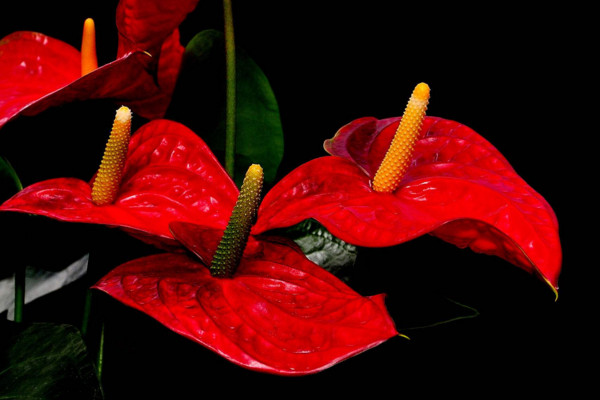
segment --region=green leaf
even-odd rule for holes
[[[203,138],[220,160],[224,164],[225,138],[225,58],[223,33],[215,30],[206,30],[197,34],[186,47],[176,88],[166,117],[183,123]],[[236,53],[236,136],[235,181],[240,186],[247,168],[253,163],[261,164],[265,173],[265,182],[270,185],[275,179],[278,168],[283,156],[283,133],[277,101],[267,78],[258,65],[238,46]]]
[[[22,189],[22,185],[15,171],[9,162],[4,158],[0,156],[0,202],[3,202],[14,194],[18,191]]]
[[[60,325],[45,323],[37,323],[29,324],[4,321],[0,330],[0,338],[2,345],[0,352],[0,399],[62,399],[88,399],[92,400],[103,399],[102,391],[93,365],[88,356],[85,345],[77,329],[69,325]]]
[[[357,250],[355,246],[349,244],[334,236],[316,221],[312,219],[308,219],[286,230],[284,235],[295,241],[302,250],[308,259],[327,270],[339,278],[347,281],[349,277],[350,268],[354,266],[357,254]]]

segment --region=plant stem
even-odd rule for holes
[[[25,298],[26,265],[21,264],[17,266],[15,273],[15,287],[14,291],[15,295],[14,310],[14,322],[22,322],[23,318],[23,313]],[[23,186],[18,176],[8,161],[3,158],[0,158],[0,164],[7,166],[6,171],[13,181],[16,189],[15,193],[22,190]]]
[[[105,329],[105,325],[103,321],[101,328],[99,344],[96,367],[97,367],[97,376],[99,381],[101,381],[103,366],[104,344]]]
[[[23,311],[25,299],[25,287],[26,265],[19,265],[16,270],[15,275],[15,289],[14,320],[16,322],[22,322],[23,318]]]
[[[87,289],[86,294],[84,306],[82,322],[81,331],[82,337],[86,337],[88,329],[91,310],[92,296],[92,291],[89,289]]]
[[[225,168],[232,179],[234,178],[235,158],[235,145],[236,101],[236,70],[235,47],[233,23],[233,17],[231,0],[223,0],[224,16],[225,55],[226,59],[226,97],[225,146]]]

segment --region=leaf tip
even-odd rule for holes
[[[558,286],[557,284],[553,284],[550,280],[543,276],[544,277],[542,277],[545,283],[550,287],[554,294],[555,299],[555,303],[558,299],[559,294],[558,291]]]

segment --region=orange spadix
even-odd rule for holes
[[[394,192],[398,187],[404,175],[408,169],[412,161],[415,144],[421,135],[421,131],[430,96],[430,90],[428,85],[424,83],[420,83],[415,88],[409,100],[398,128],[385,156],[376,173],[372,183],[372,189],[378,192],[389,193]]]
[[[131,125],[132,113],[128,107],[122,106],[117,110],[112,129],[99,169],[92,185],[92,190],[91,195],[93,203],[97,205],[105,205],[113,203],[118,193],[128,149],[131,131]]]
[[[81,49],[81,77],[93,71],[98,68],[95,33],[95,24],[93,19],[87,18],[84,22]]]

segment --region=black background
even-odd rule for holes
[[[285,1],[233,1],[236,44],[245,49],[268,77],[280,107],[286,151],[279,175],[312,158],[325,155],[321,144],[345,123],[362,116],[384,118],[401,114],[413,86],[424,80],[432,89],[428,114],[458,121],[475,129],[503,153],[520,175],[552,205],[558,217],[564,256],[558,301],[543,283],[502,260],[461,250],[428,236],[393,248],[360,252],[352,286],[363,295],[387,293],[389,310],[402,332],[438,305],[437,299],[445,296],[477,309],[480,316],[427,329],[405,330],[412,340],[396,338],[317,375],[299,378],[276,377],[244,370],[186,339],[178,337],[149,318],[101,296],[107,319],[104,383],[107,398],[152,398],[171,393],[175,399],[192,390],[197,398],[208,395],[210,386],[221,393],[287,396],[291,394],[340,396],[364,388],[372,395],[422,393],[418,398],[433,394],[479,394],[483,399],[496,392],[549,393],[566,387],[572,393],[588,386],[597,360],[595,279],[598,261],[594,256],[595,200],[591,191],[597,181],[594,165],[594,83],[589,73],[592,29],[586,20],[591,11],[584,8],[523,8],[506,3],[492,4],[483,8],[421,2],[417,5],[381,1],[361,2],[321,1],[289,2]],[[17,2],[15,10],[0,13],[0,38],[15,30],[36,30],[79,47],[83,19],[89,16],[96,20],[100,65],[113,60],[116,52],[115,1],[95,2]],[[198,31],[208,28],[222,29],[222,3],[203,0],[181,27],[183,45]],[[65,308],[75,307],[66,298],[82,289],[76,285],[41,302],[32,303],[26,310],[26,319],[47,320],[60,319]]]

